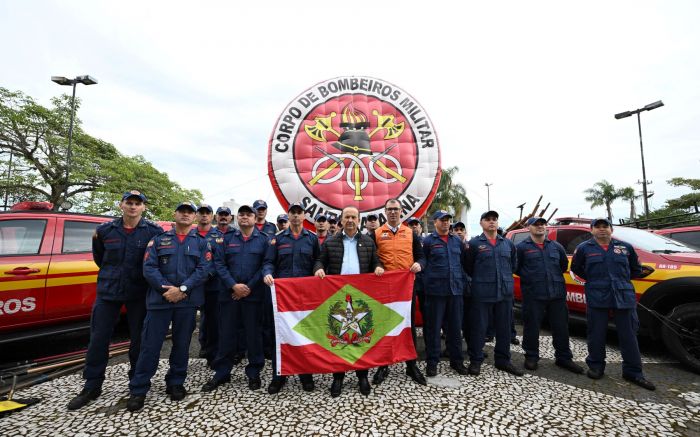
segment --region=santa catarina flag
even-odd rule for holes
[[[276,279],[271,289],[275,314],[276,348],[279,375],[326,373],[372,368],[417,358],[411,334],[411,308],[414,274],[407,271],[390,271],[378,277],[374,274],[344,275],[331,275],[324,278],[311,277]]]

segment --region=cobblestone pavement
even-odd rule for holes
[[[438,377],[430,378],[428,387],[417,385],[405,376],[403,363],[392,366],[390,377],[366,398],[358,392],[355,374],[349,373],[345,381],[343,393],[339,398],[330,398],[331,375],[315,375],[316,391],[309,393],[303,392],[298,381],[293,377],[278,395],[270,396],[264,390],[271,377],[268,365],[263,376],[263,390],[248,391],[242,366],[235,367],[231,382],[210,393],[200,393],[199,388],[212,374],[202,359],[191,359],[187,387],[190,393],[182,402],[172,402],[165,395],[164,375],[167,369],[167,360],[162,360],[144,409],[136,414],[124,410],[128,396],[127,365],[123,362],[110,366],[101,398],[77,412],[66,411],[66,403],[81,389],[82,381],[78,373],[19,392],[16,397],[41,397],[41,403],[0,420],[0,434],[10,436],[181,435],[327,435],[331,436],[390,435],[586,435],[700,435],[700,378],[664,356],[644,355],[645,373],[659,386],[656,392],[648,392],[621,379],[619,351],[613,346],[608,346],[606,377],[595,382],[582,375],[574,375],[554,366],[551,337],[543,336],[541,340],[542,359],[538,370],[518,379],[491,367],[492,358],[487,359],[479,377],[459,376],[444,362],[440,364]],[[585,340],[572,337],[572,347],[576,362],[585,359]],[[513,362],[522,366],[522,349],[513,346]],[[192,356],[196,356],[196,333],[193,341]],[[491,358],[494,352],[487,346]],[[167,347],[161,357],[167,357]]]

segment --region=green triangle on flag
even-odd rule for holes
[[[403,321],[404,317],[392,309],[350,285],[346,284],[292,328],[297,332],[351,364],[355,363],[359,359],[387,334]]]

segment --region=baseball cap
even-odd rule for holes
[[[320,213],[322,214],[318,214],[314,217],[314,221],[328,221],[328,219],[325,214],[324,214]]]
[[[443,218],[447,217],[451,218],[452,216],[453,215],[444,210],[438,210],[433,214],[432,219],[435,220],[443,219]]]
[[[241,205],[238,209],[238,213],[244,212],[255,213],[255,211],[251,206],[247,205]]]
[[[262,208],[266,209],[268,208],[267,203],[263,200],[258,200],[254,201],[252,208],[257,211],[257,210]]]
[[[177,211],[181,209],[190,209],[194,212],[196,212],[198,208],[197,209],[197,205],[192,202],[188,201],[184,201],[184,202],[179,203],[175,209],[175,211]]]
[[[466,227],[464,223],[460,221],[453,224],[454,229],[455,228],[460,227],[466,229]]]
[[[597,224],[601,223],[605,223],[610,227],[612,227],[613,226],[610,220],[604,217],[598,217],[600,218],[596,218],[591,221],[591,228],[595,227]]]
[[[207,210],[211,213],[213,213],[213,208],[208,204],[201,204],[197,210],[198,211],[203,209]]]
[[[420,223],[420,221],[419,219],[415,217],[412,217],[407,220],[408,225],[409,224],[418,223]]]
[[[547,223],[546,219],[545,219],[541,217],[531,217],[526,221],[526,225],[529,226],[541,221],[542,223],[543,221],[545,225]]]
[[[301,203],[296,202],[294,203],[290,203],[287,209],[288,213],[289,212],[294,208],[300,208],[303,213],[304,209],[301,204]]]
[[[494,217],[497,219],[499,218],[499,214],[495,211],[491,210],[486,212],[485,212],[481,215],[480,220],[482,220],[488,217]]]
[[[131,191],[124,192],[121,200],[123,201],[131,197],[135,197],[140,199],[142,202],[146,202],[147,200],[146,196],[138,190],[129,190]]]
[[[327,220],[330,223],[336,224],[338,222],[337,218],[333,217],[328,217]]]
[[[231,215],[231,211],[230,208],[222,206],[222,207],[217,208],[216,213],[217,214],[226,214]]]
[[[375,213],[371,213],[366,216],[367,220],[378,220],[378,215]]]
[[[279,222],[284,221],[288,221],[288,215],[286,214],[280,214],[279,216],[278,214],[276,221]]]

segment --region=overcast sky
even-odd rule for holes
[[[172,2],[18,1],[0,0],[0,86],[25,92],[48,106],[51,97],[70,90],[50,82],[50,76],[91,74],[100,84],[77,89],[83,104],[79,114],[86,132],[110,142],[125,154],[141,154],[183,186],[200,189],[213,206],[232,198],[241,204],[261,197],[269,202],[271,216],[282,212],[267,177],[266,155],[269,135],[280,112],[297,94],[316,83],[335,76],[372,76],[394,83],[414,96],[427,109],[439,136],[443,166],[459,165],[458,182],[465,186],[473,207],[468,219],[474,234],[479,214],[487,208],[485,182],[491,183],[491,206],[501,212],[502,224],[507,226],[519,215],[516,206],[524,202],[530,210],[541,193],[558,215],[604,215],[603,208],[590,209],[582,191],[601,179],[640,190],[641,167],[636,118],[617,120],[612,115],[662,99],[667,106],[641,114],[647,174],[654,196],[649,200],[652,209],[688,191],[667,186],[670,177],[700,177],[700,25],[700,3],[692,1],[486,2],[327,2]],[[613,209],[617,218],[628,216],[629,206],[620,200]]]

